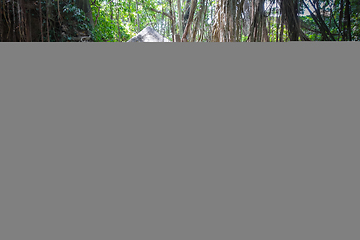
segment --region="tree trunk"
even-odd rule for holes
[[[24,39],[23,27],[22,20],[22,16],[21,9],[20,4],[21,6],[21,0],[19,0],[17,1],[17,5],[18,21],[18,26],[20,38],[19,39],[21,43]]]
[[[282,14],[281,16],[281,20],[280,35],[280,42],[281,42],[285,41],[283,40],[284,30],[284,18]]]
[[[177,42],[181,42],[181,39],[179,34],[175,34],[175,41]]]
[[[184,32],[185,28],[185,27],[189,18],[190,10],[190,6],[191,0],[186,0],[185,11],[182,21],[184,22],[182,23],[183,29],[182,29]]]
[[[282,0],[281,3],[281,9],[282,15],[284,15],[286,25],[288,30],[289,36],[290,41],[298,41],[300,36],[299,31],[300,33],[298,14],[298,1],[296,0]]]
[[[181,4],[181,0],[177,0],[178,13],[179,29],[179,35],[182,36],[182,31],[183,33],[182,26],[182,15]]]
[[[29,32],[29,28],[27,18],[27,11],[25,7],[24,0],[21,0],[21,11],[23,26],[23,33],[25,34],[25,38],[26,42],[30,42],[31,40],[31,36]]]
[[[195,42],[196,38],[197,29],[198,29],[199,22],[201,22],[202,17],[205,6],[205,0],[201,0],[200,10],[199,10],[196,21],[193,32],[191,41],[194,42]]]
[[[224,22],[225,17],[224,14],[224,1],[226,0],[222,0],[220,1],[218,17],[219,25],[219,41],[222,42],[223,42],[225,37],[224,36],[224,27],[225,29]]]
[[[346,39],[345,38],[343,27],[343,13],[344,3],[343,1],[345,0],[341,0],[340,5],[340,10],[339,21],[339,25],[340,33],[342,37],[342,40]]]
[[[50,19],[49,13],[50,15],[49,11],[50,5],[50,0],[46,0],[46,17],[47,33],[47,38],[48,42],[50,42],[49,29],[50,31],[49,26],[49,17]]]
[[[76,6],[84,11],[86,17],[88,17],[90,25],[93,27],[94,27],[94,23],[93,19],[92,12],[90,4],[90,1],[88,0],[76,0]]]
[[[240,41],[239,36],[241,25],[240,18],[241,14],[240,7],[240,1],[238,1],[237,4],[237,12],[235,21],[236,25],[235,36],[235,41],[239,42]]]
[[[272,8],[270,8],[270,14],[268,18],[268,27],[267,32],[270,33],[271,33],[271,37],[273,38],[273,31],[271,31],[271,25],[273,22],[273,17],[271,17]]]
[[[255,0],[251,0],[251,18],[250,19],[252,23],[254,20],[254,12],[255,4]]]
[[[170,9],[170,15],[172,16],[171,21],[171,27],[172,41],[175,42],[175,15],[173,13],[172,4],[172,0],[168,0]]]
[[[0,41],[2,42],[4,41],[3,32],[3,12],[2,7],[3,9],[3,4],[1,1],[0,10]]]
[[[213,37],[214,41],[227,42],[232,42],[239,41],[239,29],[241,28],[240,23],[240,18],[243,11],[243,6],[246,0],[219,0],[216,6],[215,22],[213,30]]]
[[[279,31],[280,19],[280,15],[277,3],[276,4],[276,42],[278,42],[279,38]]]
[[[308,10],[315,23],[318,25],[319,29],[322,33],[322,38],[323,36],[324,40],[329,40],[335,41],[335,40],[331,33],[329,29],[323,20],[320,13],[319,9],[310,1],[310,5],[311,3],[314,9],[315,9],[316,15],[312,12],[304,1],[304,0],[301,1]]]
[[[231,42],[235,42],[236,40],[236,31],[235,33],[236,27],[236,22],[235,24],[236,18],[235,20],[236,14],[236,4],[237,0],[230,0],[229,3],[230,8],[229,15],[229,41]]]
[[[44,38],[43,33],[43,29],[42,24],[43,26],[42,21],[43,21],[42,18],[42,8],[41,1],[39,1],[39,8],[40,22],[41,39],[41,41],[42,43],[44,39],[42,38]]]
[[[352,36],[351,32],[352,32],[351,28],[351,24],[350,7],[350,0],[346,0],[345,13],[345,20],[347,25],[346,26],[346,37],[348,41],[352,41]]]
[[[16,30],[16,22],[15,9],[15,5],[13,0],[12,4],[13,16],[13,41],[16,42],[16,32],[15,34]]]
[[[263,20],[264,10],[264,0],[259,0],[256,5],[254,3],[254,11],[253,20],[250,27],[250,35],[249,33],[250,38],[249,38],[251,43],[252,42],[256,41],[258,42],[262,41]]]
[[[187,42],[187,35],[190,28],[191,23],[192,25],[193,18],[197,4],[197,0],[192,0],[191,3],[191,7],[190,11],[189,18],[186,25],[182,38],[182,42]]]
[[[208,8],[208,1],[205,1],[205,7],[203,13],[202,21],[201,22],[200,35],[198,39],[198,42],[202,42],[205,30],[204,31],[205,25],[205,24]]]

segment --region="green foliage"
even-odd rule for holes
[[[98,41],[100,42],[104,41],[113,42],[122,41],[126,41],[130,39],[130,35],[127,30],[122,24],[118,27],[115,21],[110,19],[105,12],[101,12],[99,15],[97,20],[97,24],[94,29],[93,34],[94,41]]]
[[[248,36],[246,35],[242,35],[241,38],[241,42],[246,42],[248,38]]]
[[[77,22],[77,27],[80,31],[84,31],[88,29],[92,30],[92,35],[93,41],[105,41],[109,42],[126,41],[135,36],[137,32],[147,26],[151,26],[171,40],[171,33],[169,29],[170,20],[167,17],[152,10],[162,11],[168,13],[170,12],[169,4],[168,0],[115,0],[111,1],[107,0],[90,0],[95,28],[91,29],[89,25],[84,13],[76,7],[75,0],[67,0],[63,5],[64,20]],[[334,17],[322,17],[325,23],[336,40],[341,40],[338,26],[340,9],[340,0],[335,0],[332,10]],[[317,25],[311,16],[300,16],[303,24],[302,31],[313,41],[321,41],[323,38]],[[351,24],[353,40],[360,40],[360,2],[357,0],[350,0],[351,4]],[[198,27],[204,27],[204,32],[211,32],[210,15],[210,7],[214,7],[217,1],[210,1],[208,4],[207,13],[204,20],[206,22]],[[277,23],[273,18],[270,25],[269,37],[271,42],[276,42]],[[325,6],[324,8],[329,11],[331,6],[329,1],[325,0],[319,0],[320,6]],[[176,1],[172,1],[173,9],[177,21],[177,12]],[[283,37],[284,41],[288,41],[286,26]],[[300,4],[299,9],[301,13],[304,12],[304,5]],[[198,5],[195,14],[199,11],[201,1],[198,1]],[[242,36],[241,41],[247,41],[247,36]],[[175,30],[176,32],[179,24],[175,24]],[[167,29],[163,30],[166,20]],[[55,0],[51,4],[58,4]],[[184,11],[185,4],[181,4]]]
[[[89,19],[85,18],[85,13],[75,5],[75,0],[71,0],[61,1],[59,3],[60,10],[58,8],[58,1],[51,1],[41,0],[41,12],[39,9],[35,9],[42,13],[42,21],[44,32],[43,37],[44,37],[43,41],[47,41],[47,27],[46,15],[48,10],[49,37],[51,42],[68,41],[72,41],[73,37],[77,36],[79,32],[87,32],[91,30],[91,27],[89,23]],[[65,34],[63,29],[64,25],[67,30]],[[60,11],[61,19],[61,21],[58,17]],[[40,4],[37,5],[39,8]]]
[[[128,30],[130,29],[122,22],[122,18],[124,18],[122,6],[124,3],[124,1],[120,1],[119,4],[115,5],[106,4],[106,2],[97,0],[93,6],[92,4],[92,11],[93,17],[95,24],[95,26],[92,32],[92,36],[95,42],[117,42],[121,41],[122,42],[128,40],[135,34]],[[112,12],[113,19],[111,19],[111,10]],[[119,15],[119,20],[117,19],[117,15]]]
[[[81,30],[83,31],[91,29],[91,27],[89,23],[89,19],[86,17],[84,12],[76,6],[73,4],[75,4],[74,0],[70,1],[63,6],[63,12],[65,13],[64,18],[65,20],[70,21],[74,21],[77,23],[77,27]]]
[[[340,0],[335,0],[333,6],[329,4],[329,1],[323,1],[324,5],[325,10],[329,11],[332,6],[332,12],[333,16],[322,16],[322,18],[329,29],[335,40],[339,41],[343,40],[341,34],[339,30],[340,12],[341,12],[340,5]],[[359,41],[360,39],[360,32],[359,25],[360,19],[359,15],[360,9],[360,2],[357,0],[350,0],[351,6],[350,16],[351,20],[352,40]],[[313,29],[315,31],[304,30],[304,31],[310,39],[312,41],[320,41],[324,40],[320,32],[319,28],[311,16],[303,16],[299,18],[301,18],[308,28]],[[343,14],[345,13],[345,3],[344,5]],[[343,21],[344,24],[344,19]]]
[[[105,41],[110,42],[127,41],[146,26],[150,26],[166,37],[171,39],[171,20],[163,12],[168,14],[172,13],[176,17],[175,28],[175,33],[179,33],[177,0],[171,0],[172,6],[170,11],[169,0],[86,0],[91,6],[94,25],[90,25],[90,21],[85,13],[78,6],[83,1],[75,0],[26,0],[24,13],[31,14],[32,25],[38,25],[31,34],[34,40],[48,41],[48,32],[50,41],[78,41],[83,37],[91,35],[93,41]],[[341,9],[341,0],[319,0],[312,3],[317,2],[321,12],[326,11],[321,17],[323,21],[321,29],[328,28],[333,38],[337,41],[348,40],[347,32],[350,28],[352,41],[360,41],[360,0],[350,0],[350,16],[346,15],[346,1],[343,1],[343,9]],[[299,1],[299,10],[301,22],[301,29],[311,41],[317,41],[328,40],[321,32],[318,25],[310,15],[305,16],[308,12],[305,3],[313,10],[309,1]],[[19,40],[21,36],[20,25],[25,22],[17,17],[22,10],[17,9],[17,1],[2,1],[5,5],[1,8],[8,14],[3,13],[2,18],[4,22],[3,27],[8,36],[14,29]],[[196,39],[200,41],[207,41],[211,39],[213,23],[216,18],[216,6],[219,1],[211,0],[206,0],[206,13],[201,17],[203,22],[199,23]],[[266,12],[267,22],[266,27],[269,31],[269,37],[272,42],[276,41],[276,31],[280,33],[275,18],[279,13],[273,5],[272,13]],[[240,19],[246,23],[242,32],[249,32],[250,26],[249,22],[251,12],[249,8],[251,0],[246,0]],[[202,2],[198,0],[193,23],[194,24]],[[183,15],[185,10],[187,0],[181,0]],[[288,42],[286,26],[285,26],[283,39]],[[247,36],[243,35],[241,41],[247,41]],[[40,15],[42,18],[42,27],[39,26]],[[346,23],[349,17],[351,26]],[[11,2],[15,3],[13,11]],[[280,0],[284,3],[288,0]],[[319,14],[314,12],[315,17]],[[42,33],[43,39],[39,38]],[[270,10],[268,5],[266,11]],[[204,33],[201,37],[199,33]],[[342,11],[342,20],[340,17]]]
[[[301,16],[299,17],[303,24],[304,25],[305,25],[308,29],[306,29],[303,28],[304,33],[306,34],[311,41],[320,41],[321,39],[321,35],[318,33],[314,31],[317,31],[319,31],[318,27],[315,23],[311,16]],[[313,31],[309,30],[307,30],[310,29],[315,30]]]

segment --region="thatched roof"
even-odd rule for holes
[[[134,37],[129,40],[128,42],[171,42],[171,41],[161,35],[152,28],[148,26],[148,27],[145,28]]]

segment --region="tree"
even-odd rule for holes
[[[94,27],[94,23],[93,18],[92,11],[89,0],[76,0],[76,6],[84,12],[86,17],[89,19],[90,23],[91,26]]]
[[[186,25],[182,38],[182,42],[186,42],[187,40],[187,36],[191,25],[193,21],[193,18],[197,4],[197,0],[191,0],[191,6],[189,16],[189,18]]]
[[[288,0],[286,1],[282,0],[281,3],[281,10],[285,20],[289,33],[289,37],[290,41],[298,41],[299,39],[300,34],[300,30],[298,14],[298,4],[299,4],[297,0]]]
[[[179,41],[204,41],[229,42],[252,41],[256,42],[277,41],[360,41],[360,1],[354,0],[221,0],[79,0],[2,0],[0,6],[0,41],[80,41],[88,40],[97,41],[127,41],[145,27],[150,26],[168,38],[174,40],[179,37]]]

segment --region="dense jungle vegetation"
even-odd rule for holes
[[[171,41],[192,42],[260,42],[311,41],[360,41],[360,0],[354,0],[61,0],[0,0],[0,41],[6,42],[126,42],[147,26],[151,27]]]

